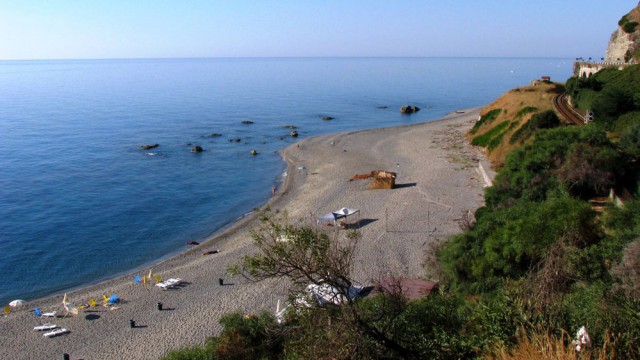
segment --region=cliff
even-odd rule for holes
[[[618,24],[618,28],[613,32],[606,51],[605,58],[606,62],[619,62],[640,63],[640,2],[638,6],[622,17]]]

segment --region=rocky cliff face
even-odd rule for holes
[[[619,21],[617,29],[613,32],[606,51],[605,60],[611,62],[619,62],[640,63],[640,3]]]

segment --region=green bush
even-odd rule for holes
[[[544,112],[536,114],[511,136],[510,143],[512,144],[518,141],[525,141],[538,129],[548,129],[558,127],[560,124],[560,120],[557,116],[554,111],[550,110]]]
[[[618,141],[620,148],[623,152],[637,161],[640,157],[640,112],[630,112],[620,117],[616,125],[616,130],[618,133]]]
[[[562,195],[539,203],[520,201],[508,208],[490,209],[486,208],[476,213],[476,224],[469,231],[453,237],[439,252],[439,258],[444,272],[457,282],[493,282],[497,279],[508,278],[517,279],[526,275],[532,265],[540,262],[548,247],[563,236],[587,244],[592,243],[596,233],[593,212],[587,203]]]
[[[273,315],[263,310],[260,314],[246,316],[239,312],[224,315],[219,322],[223,327],[222,333],[215,339],[216,355],[218,359],[268,359],[277,358],[281,352],[283,340],[279,335],[279,331],[272,331],[279,327]]]
[[[622,28],[627,33],[629,34],[634,33],[638,25],[638,22],[633,21],[629,21],[624,24]]]

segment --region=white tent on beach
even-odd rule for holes
[[[333,223],[333,225],[337,225],[339,220],[343,219],[346,221],[347,217],[357,214],[361,211],[357,209],[346,208],[346,207],[339,210],[329,213],[323,215],[317,218],[317,224],[326,223]]]

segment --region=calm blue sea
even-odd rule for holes
[[[141,267],[186,249],[186,241],[199,241],[265,202],[271,195],[271,186],[278,184],[285,166],[277,151],[294,142],[284,125],[297,125],[301,138],[326,133],[430,121],[454,110],[488,104],[510,88],[525,85],[544,74],[562,82],[572,74],[571,59],[417,58],[310,58],[224,59],[177,59],[37,61],[0,61],[0,279],[0,306],[15,298],[32,299],[108,278]],[[403,104],[414,104],[424,109],[415,115],[403,116],[398,111]],[[138,145],[160,143],[157,149],[141,151]],[[190,153],[192,144],[204,147],[203,154]],[[249,155],[251,148],[260,153],[254,157]],[[242,138],[240,143],[228,142],[232,138]],[[245,120],[253,121],[252,126],[240,123]],[[221,137],[207,137],[212,133],[221,133]],[[323,116],[336,118],[325,122]]]

